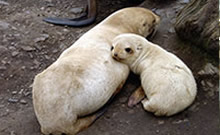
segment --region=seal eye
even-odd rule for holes
[[[111,51],[115,48],[112,46],[111,49]]]
[[[132,52],[131,48],[125,48],[125,50],[126,52],[131,54]]]

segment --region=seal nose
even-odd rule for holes
[[[116,53],[114,53],[114,56],[117,57],[119,55]]]

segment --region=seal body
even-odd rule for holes
[[[71,46],[61,54],[57,60],[45,70],[35,77],[33,87],[33,102],[35,113],[40,124],[42,133],[47,134],[60,134],[64,133],[73,135],[87,127],[94,121],[96,117],[88,116],[89,114],[93,113],[103,106],[110,98],[114,94],[122,87],[129,73],[129,69],[127,65],[118,62],[112,59],[110,50],[112,41],[117,35],[124,33],[135,33],[144,36],[148,36],[154,28],[159,22],[159,17],[147,9],[141,8],[125,8],[114,13],[99,24],[86,33]]]
[[[141,79],[141,83],[146,96],[146,98],[142,100],[143,108],[148,111],[153,113],[158,116],[170,116],[179,112],[191,105],[195,98],[197,93],[197,89],[195,80],[191,71],[180,59],[173,54],[154,44],[148,41],[144,38],[135,34],[122,34],[115,38],[113,42],[113,47],[112,56],[116,59],[124,63],[129,65],[130,69],[135,73],[140,75]]]

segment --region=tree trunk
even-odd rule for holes
[[[219,12],[218,7],[218,0],[193,0],[181,10],[177,17],[177,20],[175,25],[175,29],[178,35],[181,39],[189,41],[196,45],[197,45],[205,49],[218,57],[219,43],[219,34],[218,17],[219,19],[218,12]]]

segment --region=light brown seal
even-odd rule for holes
[[[74,135],[91,124],[97,117],[96,115],[88,116],[90,114],[96,111],[104,105],[109,100],[111,96],[119,91],[123,85],[129,73],[129,69],[127,65],[118,62],[112,59],[110,50],[112,41],[117,35],[124,33],[135,33],[144,36],[148,36],[154,29],[159,22],[159,17],[149,10],[142,8],[125,8],[114,13],[99,24],[87,32],[70,47],[62,53],[58,59],[44,71],[35,77],[33,87],[33,101],[35,113],[40,124],[42,133],[47,134],[59,134],[64,133]]]
[[[197,93],[197,89],[195,80],[191,71],[180,59],[173,54],[165,50],[157,45],[150,42],[145,39],[145,38],[135,34],[121,34],[114,39],[113,44],[112,56],[119,61],[128,65],[133,72],[140,75],[141,79],[142,88],[140,88],[134,93],[134,97],[129,99],[134,100],[140,98],[145,92],[146,97],[142,102],[144,109],[148,111],[153,113],[158,116],[170,116],[175,114],[183,110],[193,103]],[[136,103],[138,102],[133,101],[129,103],[132,105],[132,102]]]

